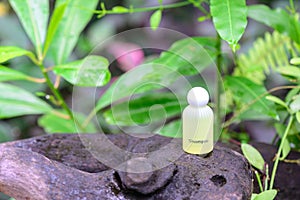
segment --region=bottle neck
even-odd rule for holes
[[[206,105],[202,105],[204,106],[195,105],[197,106],[189,104],[190,107],[194,108],[203,109],[201,108],[206,108],[208,106]]]

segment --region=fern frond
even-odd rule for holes
[[[243,76],[251,80],[256,83],[261,84],[265,80],[266,76],[270,73],[270,69],[274,69],[277,67],[289,66],[289,58],[292,56],[299,55],[300,49],[294,46],[292,40],[287,36],[275,31],[271,34],[267,32],[263,38],[258,38],[254,43],[253,47],[249,50],[247,54],[243,54],[239,56],[238,62],[238,66],[235,68],[234,75]]]

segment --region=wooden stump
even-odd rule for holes
[[[158,168],[147,160],[156,148],[163,148],[172,141],[176,146],[168,146],[169,149],[181,145],[181,139],[172,139],[157,135],[143,138],[135,137],[123,134],[117,135],[105,135],[108,140],[125,151],[137,153],[142,156],[131,158],[127,156],[112,154],[111,163],[120,161],[125,164],[127,170],[122,170],[105,165],[95,158],[95,153],[102,151],[110,154],[109,149],[103,144],[100,149],[96,150],[86,146],[86,140],[99,144],[99,134],[89,134],[81,135],[61,134],[59,135],[47,135],[8,143],[0,144],[0,191],[17,199],[23,199],[44,200],[48,199],[63,200],[70,199],[74,200],[121,199],[193,199],[197,200],[234,199],[250,199],[252,190],[252,178],[250,166],[243,156],[232,150],[217,145],[212,153],[205,158],[195,155],[187,154],[178,149],[174,152],[180,156],[175,160],[171,160],[163,167]],[[146,171],[141,173],[141,169]]]

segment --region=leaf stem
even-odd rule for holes
[[[265,164],[266,174],[264,185],[264,191],[268,190],[268,186],[269,176],[269,165],[267,164]]]
[[[46,81],[46,79],[42,78],[28,77],[28,80],[32,82],[39,83],[45,83]]]
[[[198,8],[201,12],[207,16],[210,16],[210,13],[206,10],[205,10],[203,6],[200,5],[205,1],[199,1],[191,0],[187,0],[190,2],[194,5],[194,7]]]
[[[216,73],[217,78],[216,91],[216,97],[215,95],[216,101],[216,119],[215,128],[218,134],[219,130],[221,133],[221,107],[220,103],[221,99],[221,92],[222,82],[221,78],[222,68],[222,54],[221,50],[222,46],[221,42],[221,38],[218,33],[217,36],[217,42],[216,44],[217,56],[216,60],[217,64],[217,75]]]
[[[277,169],[280,157],[280,156],[282,152],[284,141],[285,141],[289,131],[290,131],[290,130],[294,117],[292,114],[289,119],[289,122],[287,127],[281,140],[279,148],[276,154],[276,158],[273,168],[271,178],[269,190],[273,189],[274,182]]]
[[[254,173],[255,171],[256,178],[259,185],[260,191],[263,192],[263,188],[261,180],[258,172],[255,170]]]
[[[69,115],[70,119],[74,119],[74,118],[73,114],[71,110],[66,103],[60,93],[54,86],[54,85],[51,81],[49,76],[43,64],[40,64],[39,66],[42,72],[44,77],[45,77],[46,82],[51,91],[54,95],[55,97],[58,101],[61,106],[67,113]]]

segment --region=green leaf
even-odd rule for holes
[[[42,48],[46,33],[47,25],[49,14],[49,0],[9,0],[10,3],[13,8],[18,16],[27,34],[33,43],[36,49],[38,55],[41,56],[42,54]]]
[[[300,24],[298,20],[292,15],[289,15],[289,13],[282,9],[278,8],[275,10],[270,9],[268,6],[264,5],[254,5],[248,7],[248,16],[253,19],[266,25],[271,27],[281,33],[285,33],[289,35],[293,40],[299,44],[300,42]]]
[[[280,105],[288,109],[289,109],[288,106],[284,101],[277,97],[272,95],[269,95],[265,97],[267,100],[271,101]]]
[[[289,139],[285,139],[283,142],[283,145],[282,154],[280,158],[280,160],[284,160],[288,155],[291,150],[290,143],[288,140]]]
[[[175,82],[180,77],[184,75],[193,75],[198,74],[212,63],[216,55],[215,45],[216,41],[210,38],[195,37],[193,38],[189,38],[177,41],[170,48],[170,49],[162,53],[160,57],[148,63],[135,68],[122,75],[117,81],[113,83],[97,102],[96,111],[98,111],[104,107],[117,100],[126,97],[135,93],[135,94],[159,88],[163,86],[167,86]],[[115,87],[126,84],[126,87],[124,87],[120,90]],[[113,96],[114,90],[118,92],[117,99]]]
[[[30,77],[16,70],[2,66],[0,64],[0,82],[6,81],[21,80],[30,80]]]
[[[248,6],[248,16],[253,19],[262,23],[268,26],[273,28],[279,32],[282,33],[284,32],[286,24],[288,20],[288,16],[284,13],[286,12],[281,10],[282,9],[273,10],[269,7],[265,5],[251,5],[253,6]]]
[[[258,194],[254,193],[252,193],[251,200],[254,200],[255,198]]]
[[[54,11],[50,20],[49,26],[48,29],[46,38],[44,47],[43,56],[45,56],[49,48],[53,38],[59,26],[61,20],[62,20],[67,4],[68,3],[64,3],[56,7]]]
[[[275,123],[275,128],[277,133],[280,137],[281,139],[284,134],[286,127],[284,124],[279,123]]]
[[[151,93],[143,95],[141,97],[120,103],[121,104],[114,105],[108,111],[104,112],[104,116],[107,122],[110,124],[122,126],[130,126],[138,124],[146,124],[156,122],[160,122],[164,120],[169,117],[175,116],[176,115],[180,115],[183,109],[187,104],[185,99],[178,99],[174,94],[170,93],[160,93]]]
[[[295,66],[282,66],[284,67],[279,67],[275,70],[278,72],[283,75],[288,76],[294,77],[298,79],[300,79],[300,68]]]
[[[235,51],[238,43],[244,32],[247,25],[247,8],[245,0],[210,0],[210,7],[214,25],[217,31],[221,38],[227,41],[234,51]]]
[[[166,136],[167,137],[178,138],[182,138],[182,122],[181,120],[178,120],[171,122],[156,130],[154,131],[160,135]]]
[[[290,61],[291,64],[294,65],[300,65],[300,57],[294,57],[296,58],[292,58]]]
[[[14,134],[12,134],[13,132],[13,124],[12,127],[9,123],[1,122],[0,123],[0,143],[5,142],[12,141],[14,138]]]
[[[295,97],[296,96],[298,95],[296,94],[300,94],[300,88],[292,88],[294,89],[290,90],[286,96],[285,101],[287,102],[291,102]]]
[[[296,114],[296,118],[299,124],[300,122],[300,112],[299,110]]]
[[[152,14],[152,15],[150,19],[150,25],[153,30],[156,30],[158,28],[161,21],[162,14],[162,10],[158,10],[156,11]]]
[[[256,196],[254,199],[255,200],[272,200],[276,197],[277,193],[277,190],[273,189],[271,190],[267,190],[262,192],[257,195]]]
[[[51,28],[51,31],[55,32],[54,36],[49,36],[52,40],[48,51],[48,55],[54,60],[55,64],[61,64],[65,63],[70,55],[76,44],[80,34],[90,20],[93,15],[93,10],[95,10],[99,0],[91,0],[87,1],[77,0],[57,0],[55,5],[55,9],[59,9],[56,19],[53,22],[53,31]],[[67,3],[66,8],[63,8],[63,4]],[[59,22],[58,28],[55,23]],[[63,17],[61,18],[60,16],[63,12]]]
[[[248,144],[242,144],[241,147],[243,154],[247,159],[251,165],[260,170],[263,170],[265,162],[262,156],[258,150],[252,146]]]
[[[26,55],[27,56],[33,60],[35,59],[34,56],[35,55],[31,52],[18,47],[12,46],[0,46],[0,63],[2,63],[14,58]]]
[[[273,118],[277,120],[279,118],[275,110],[275,105],[273,102],[269,101],[261,96],[261,95],[266,93],[266,90],[264,86],[258,85],[254,83],[248,79],[241,77],[227,76],[224,83],[226,88],[228,89],[232,92],[234,100],[236,101],[239,107],[243,107],[249,103],[249,107],[243,111],[239,117],[239,118],[244,119],[248,119],[248,112],[252,113],[252,115],[255,111],[257,117],[266,116],[272,117]]]
[[[300,111],[300,94],[296,96],[293,98],[293,100],[290,105],[290,110],[291,108],[292,113],[296,113],[296,112]]]
[[[102,86],[108,83],[110,79],[110,73],[108,69],[109,63],[107,59],[103,57],[91,55],[92,56],[89,56],[84,59],[76,61],[62,65],[58,65],[53,68],[53,70],[57,75],[61,75],[66,80],[74,85],[86,87],[97,87]]]
[[[162,52],[159,58],[153,60],[153,62],[170,68],[175,70],[184,75],[193,75],[197,74],[211,64],[216,57],[217,52],[215,48],[216,44],[216,40],[211,38],[203,37],[192,37],[194,38],[189,38],[177,41],[166,51]],[[201,59],[198,58],[201,57]]]
[[[128,8],[121,6],[116,6],[112,8],[113,13],[114,12],[121,13],[127,13],[129,11]]]
[[[43,127],[47,133],[81,133],[81,132],[77,127],[73,119],[67,119],[59,117],[57,114],[58,111],[57,111],[45,115],[39,118],[38,122],[39,126]],[[97,131],[95,127],[91,122],[85,129],[83,132],[86,133],[96,133]],[[86,118],[87,117],[79,113],[75,113],[74,115],[78,122],[82,125],[85,120]],[[61,112],[65,114],[65,112],[61,111]]]
[[[24,115],[39,114],[43,114],[48,112],[52,110],[50,106],[40,99],[36,97],[32,94],[26,91],[25,90],[9,84],[0,83],[0,89],[1,93],[0,98],[0,118],[7,118],[19,116]]]

